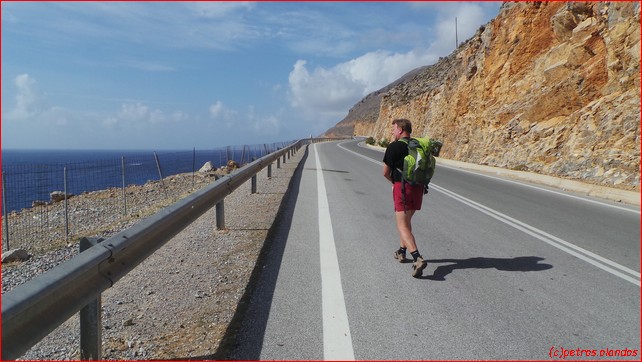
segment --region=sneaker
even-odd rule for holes
[[[393,255],[395,259],[397,259],[400,263],[404,263],[406,259],[406,257],[405,253],[401,252],[398,250],[396,250]]]
[[[412,274],[412,276],[416,278],[422,276],[423,271],[426,267],[427,266],[427,262],[420,256],[413,264],[412,269],[413,269]]]

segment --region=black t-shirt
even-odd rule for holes
[[[401,172],[399,170],[403,169],[403,160],[408,153],[408,148],[407,144],[401,141],[395,141],[390,143],[386,149],[383,160],[385,164],[392,168],[392,177],[394,182],[401,182],[402,178]]]

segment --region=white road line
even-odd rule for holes
[[[345,302],[342,286],[339,266],[329,209],[329,207],[321,164],[319,159],[317,147],[314,145],[317,175],[318,202],[319,214],[318,218],[319,226],[320,259],[322,286],[323,343],[325,360],[355,360]]]
[[[641,211],[617,205],[610,204],[600,201],[584,197],[574,195],[553,190],[517,181],[507,179],[472,171],[467,170],[457,167],[450,166],[446,165],[439,165],[439,167],[443,167],[468,173],[505,182],[516,184],[525,187],[527,187],[546,192],[558,195],[604,206],[617,209],[624,211],[640,214]]]
[[[484,213],[502,222],[526,233],[534,237],[566,252],[612,274],[632,283],[638,286],[641,285],[640,280],[641,274],[635,271],[566,241],[520,221],[510,217],[495,210],[480,204],[436,185],[431,184],[433,189],[441,192],[450,197]]]
[[[595,266],[636,285],[640,287],[640,283],[641,274],[638,272],[603,257],[543,231],[471,200],[439,186],[431,182],[431,188],[484,213],[504,223],[513,227],[585,261]],[[381,166],[382,163],[347,149],[339,144],[341,148],[352,153]],[[542,189],[542,190],[551,192],[550,190]],[[603,204],[609,206],[613,205]]]

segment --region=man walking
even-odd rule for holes
[[[400,236],[400,248],[394,252],[394,258],[403,263],[406,259],[406,251],[410,252],[413,259],[412,277],[420,277],[426,267],[427,263],[419,253],[416,245],[415,238],[412,232],[411,220],[415,212],[421,209],[424,192],[424,185],[420,184],[412,185],[408,183],[402,182],[402,173],[404,158],[408,153],[408,149],[407,142],[410,138],[412,131],[412,125],[410,121],[406,119],[396,119],[392,121],[392,134],[394,141],[389,144],[385,152],[384,157],[383,176],[393,183],[392,189],[397,230]],[[406,142],[400,140],[406,138]]]

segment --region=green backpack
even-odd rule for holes
[[[440,141],[426,137],[424,138],[403,138],[399,140],[408,145],[408,154],[404,159],[403,170],[399,170],[402,174],[403,181],[412,185],[419,184],[428,185],[434,173],[436,165],[435,156],[439,156],[442,145]]]

